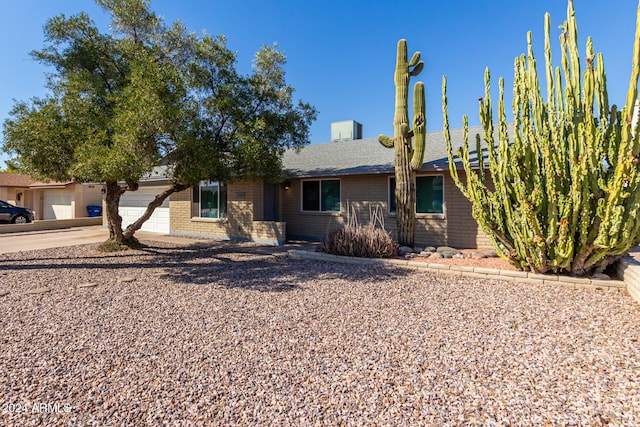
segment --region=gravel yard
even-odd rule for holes
[[[289,260],[284,254],[275,256],[250,244],[177,245],[154,242],[148,249],[118,254],[101,254],[91,245],[7,254],[0,259],[0,296],[0,329],[0,425],[100,425],[129,426],[156,425],[354,425],[414,426],[419,425],[640,425],[640,307],[625,292],[574,289],[469,279],[391,268]]]

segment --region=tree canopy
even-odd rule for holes
[[[95,0],[111,18],[110,33],[101,33],[86,12],[71,16],[60,15],[49,19],[44,27],[45,47],[30,54],[37,60],[54,70],[48,74],[46,97],[17,102],[4,126],[3,149],[13,155],[13,161],[22,171],[40,179],[73,180],[80,182],[105,182],[107,191],[106,199],[110,238],[122,242],[128,241],[156,207],[173,192],[183,190],[203,180],[229,181],[249,177],[273,181],[278,179],[281,169],[281,156],[285,149],[307,145],[310,126],[316,115],[315,108],[308,103],[292,101],[294,90],[285,80],[285,55],[276,45],[263,47],[256,53],[251,75],[241,75],[236,68],[236,55],[227,48],[224,36],[198,35],[189,31],[179,21],[170,25],[151,11],[148,0]],[[165,166],[171,182],[170,188],[158,196],[141,220],[122,230],[118,207],[120,196],[126,191],[136,190],[140,179],[160,165]]]

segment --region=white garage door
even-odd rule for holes
[[[73,192],[70,190],[66,190],[60,189],[58,190],[45,190],[43,193],[43,219],[73,219],[73,206],[72,208]]]
[[[162,187],[155,187],[151,188],[141,188],[134,192],[130,191],[125,192],[120,199],[119,212],[123,220],[123,229],[141,217],[148,205],[156,196],[166,189]],[[142,225],[141,230],[146,231],[168,234],[170,232],[169,219],[169,198],[166,198],[162,205],[155,209],[151,217]]]

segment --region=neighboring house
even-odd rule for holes
[[[88,216],[87,205],[102,205],[102,184],[83,184],[72,182],[44,182],[36,181],[23,174],[5,173],[0,173],[0,199],[15,205],[29,208],[35,211],[35,220],[68,219],[74,219]]]
[[[299,150],[287,150],[283,160],[288,178],[278,184],[273,184],[248,180],[232,183],[202,183],[197,187],[171,195],[142,229],[186,236],[200,236],[280,244],[289,239],[321,240],[331,229],[346,223],[350,205],[354,208],[359,224],[368,223],[370,209],[380,208],[384,211],[385,227],[394,235],[396,230],[394,187],[394,150],[383,147],[376,139],[354,139],[307,146]],[[417,191],[415,240],[418,245],[448,245],[461,248],[487,248],[491,245],[486,235],[480,230],[471,215],[471,204],[459,191],[450,177],[445,142],[441,131],[428,133],[423,168],[417,173],[416,184]],[[139,191],[125,193],[121,200],[120,212],[123,217],[123,226],[130,224],[143,212],[147,204],[168,185],[161,169],[157,169],[150,177],[142,180]],[[451,130],[455,149],[462,144],[462,130]],[[468,130],[471,137],[482,129],[478,127]]]

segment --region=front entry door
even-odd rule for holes
[[[279,211],[278,188],[278,184],[264,183],[264,202],[263,215],[264,221],[279,221]]]

